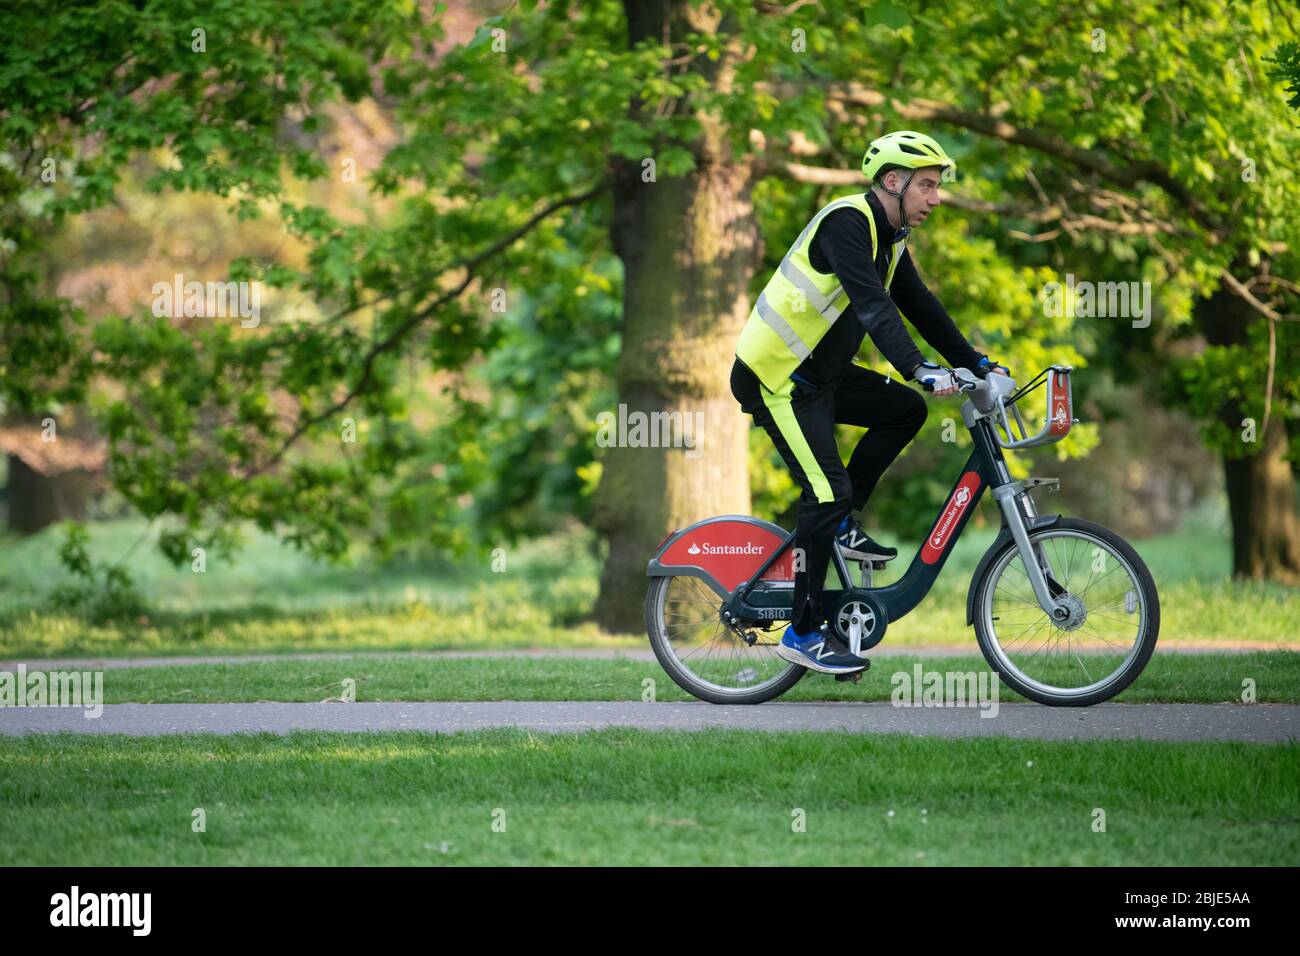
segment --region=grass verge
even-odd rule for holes
[[[104,703],[194,703],[274,701],[318,701],[341,696],[347,679],[355,682],[356,700],[484,701],[489,700],[641,700],[647,678],[654,680],[655,697],[660,700],[690,700],[653,660],[599,660],[558,657],[448,658],[360,657],[335,660],[304,660],[105,669]],[[1114,699],[1120,702],[1241,703],[1245,681],[1251,681],[1258,702],[1300,703],[1300,654],[1287,652],[1199,655],[1157,653],[1134,685]],[[925,671],[987,672],[988,668],[981,656],[911,658],[901,655],[876,658],[860,684],[841,683],[823,675],[808,675],[781,699],[786,700],[852,701],[888,700],[894,685],[890,676],[900,672],[912,675],[917,664]],[[1003,685],[998,692],[1002,701],[1023,700]]]
[[[1300,820],[1295,803],[1300,747],[1293,745],[1053,742],[998,739],[938,740],[829,733],[661,732],[612,729],[576,735],[548,735],[506,729],[438,736],[410,733],[92,738],[67,735],[0,739],[0,865],[614,864],[619,865],[807,864],[898,865],[1294,865],[1300,862]],[[202,809],[206,830],[194,832],[195,811]]]

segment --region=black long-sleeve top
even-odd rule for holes
[[[888,293],[883,286],[893,248],[890,239],[895,233],[876,194],[869,192],[866,198],[875,215],[878,246],[873,262],[869,225],[864,215],[855,208],[841,208],[823,217],[809,250],[811,266],[823,273],[835,272],[851,302],[796,371],[795,375],[817,388],[836,380],[858,352],[866,334],[905,381],[910,381],[915,367],[925,360],[902,322],[899,309],[926,340],[953,367],[975,368],[982,357],[969,343],[944,308],[920,278],[908,250],[904,249]]]

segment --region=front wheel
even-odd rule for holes
[[[1124,540],[1103,526],[1082,519],[1062,518],[1054,525],[1029,532],[1032,550],[1049,581],[1049,587],[1070,610],[1067,620],[1056,622],[1038,605],[1016,542],[1008,541],[990,561],[976,586],[974,625],[980,649],[992,669],[1016,692],[1039,703],[1058,706],[1087,706],[1109,699],[1127,688],[1142,671],[1154,651],[1159,627],[1159,607],[1155,584],[1144,562]]]
[[[785,626],[756,631],[758,639],[752,646],[721,620],[722,599],[698,577],[682,575],[653,577],[648,589],[645,608],[647,631],[653,651],[666,672],[684,691],[711,703],[752,704],[766,702],[786,692],[804,676],[806,668],[786,662],[775,653]]]

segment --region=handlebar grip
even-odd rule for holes
[[[968,391],[977,387],[977,382],[967,382],[959,375],[956,369],[945,367],[940,367],[939,371],[947,371],[952,378],[954,383],[957,387],[958,391]],[[917,382],[925,391],[933,393],[935,389],[932,383],[918,379]]]

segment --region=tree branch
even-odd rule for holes
[[[1046,200],[1045,208],[1038,209],[994,203],[945,191],[942,202],[955,208],[970,212],[1008,216],[1042,224],[1057,223],[1073,236],[1076,229],[1103,231],[1121,235],[1149,235],[1177,232],[1177,227],[1169,223],[1153,220],[1141,222],[1132,221],[1120,222],[1089,214],[1075,214],[1059,205]],[[819,185],[866,185],[866,181],[859,170],[811,166],[779,157],[761,157],[755,165],[756,176],[779,175],[797,182]],[[1016,230],[1010,232],[1014,237],[1039,242],[1058,237],[1061,228],[1032,236]]]
[[[1160,233],[1176,233],[1175,225],[1155,220],[1143,222],[1129,221],[1121,222],[1089,214],[1076,214],[1056,203],[1050,203],[1043,209],[994,203],[944,191],[943,196],[944,204],[966,211],[1017,218],[1041,224],[1057,223],[1067,231],[1075,228],[1107,232],[1122,235],[1154,235]],[[1035,241],[1046,241],[1040,238]]]
[[[797,182],[821,185],[866,185],[866,180],[859,169],[841,169],[812,166],[777,157],[760,157],[754,165],[754,173],[756,177],[771,175],[780,175]]]
[[[476,269],[526,235],[545,219],[562,208],[581,204],[599,194],[608,186],[604,179],[585,192],[568,196],[550,203],[517,228],[466,260],[449,266],[446,271],[465,269],[465,275],[459,283],[422,308],[415,311],[383,338],[371,346],[364,357],[360,377],[344,396],[321,412],[303,419],[275,453],[261,465],[243,476],[249,478],[264,472],[279,463],[291,447],[312,427],[340,412],[368,388],[375,364],[380,356],[396,347],[407,335],[443,306],[463,293],[476,276]]]
[[[1205,228],[1218,237],[1227,235],[1226,228],[1189,188],[1172,176],[1163,166],[1149,160],[1122,167],[1116,165],[1103,153],[1074,146],[1056,134],[1016,126],[995,116],[963,111],[936,100],[916,99],[906,102],[888,99],[884,94],[857,84],[842,88],[836,87],[829,90],[828,97],[856,105],[876,108],[887,105],[905,118],[947,123],[1007,142],[1015,143],[1058,157],[1118,185],[1132,187],[1143,181],[1154,183],[1175,199]]]
[[[1227,269],[1222,269],[1220,273],[1220,280],[1253,308],[1271,321],[1292,321],[1300,319],[1300,315],[1282,315],[1255,297],[1248,287],[1231,274]]]

